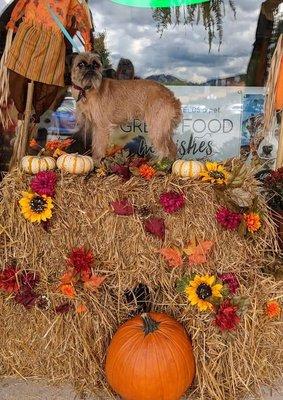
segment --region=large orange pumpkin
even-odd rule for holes
[[[178,400],[192,383],[195,373],[195,363],[191,343],[182,325],[166,314],[151,312],[133,318],[120,327],[114,336],[107,351],[106,364],[106,377],[111,387],[125,400]]]

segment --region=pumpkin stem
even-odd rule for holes
[[[160,323],[153,320],[147,313],[143,313],[142,315],[141,313],[141,317],[143,321],[143,330],[145,334],[146,335],[153,332],[158,329],[158,327]]]
[[[37,153],[37,157],[39,157],[45,152],[45,148],[42,148],[38,154]]]

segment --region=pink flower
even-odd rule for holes
[[[219,224],[224,228],[230,230],[237,230],[242,220],[242,215],[238,213],[230,211],[230,210],[225,207],[222,207],[217,211],[216,215],[216,219]]]
[[[218,275],[221,281],[228,286],[229,290],[231,294],[235,294],[236,293],[238,288],[239,288],[239,283],[234,273],[225,273]]]
[[[57,180],[57,176],[55,172],[53,171],[41,171],[36,174],[32,179],[30,185],[31,189],[35,192],[40,195],[44,195],[52,197],[55,195],[55,188]]]
[[[235,329],[239,323],[240,322],[240,318],[237,314],[237,307],[233,305],[229,299],[224,301],[223,302],[218,309],[214,322],[222,331],[228,330],[231,331]]]
[[[175,212],[182,208],[185,204],[185,199],[184,195],[173,191],[170,191],[165,193],[161,194],[159,201],[165,211],[170,214]]]

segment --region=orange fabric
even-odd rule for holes
[[[281,62],[278,80],[277,81],[276,90],[275,109],[278,110],[282,110],[283,108],[283,58],[282,56]]]
[[[19,0],[12,12],[11,19],[7,25],[7,28],[13,29],[15,28],[15,24],[22,16],[27,21],[33,22],[33,24],[39,24],[58,32],[61,32],[59,28],[48,11],[47,4],[49,4],[52,9],[60,19],[63,25],[67,28],[71,26],[71,22],[73,17],[75,18],[77,23],[76,25],[81,34],[84,41],[85,51],[91,51],[92,49],[90,33],[92,28],[89,22],[89,17],[83,5],[77,0]]]

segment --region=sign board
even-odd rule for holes
[[[235,157],[245,153],[250,154],[250,143],[258,142],[257,137],[260,133],[260,127],[263,121],[264,89],[251,87],[195,86],[169,86],[175,95],[182,102],[182,121],[173,135],[178,148],[178,157],[186,159],[208,159],[220,161],[231,157]],[[150,143],[147,127],[145,123],[138,120],[134,121],[114,130],[111,139],[112,143],[126,148],[132,153],[143,155],[154,155],[154,150]],[[49,139],[54,136],[70,136],[76,133],[79,128],[76,123],[76,101],[70,96],[65,98],[62,104],[55,112],[51,112],[52,117],[44,115],[41,120],[40,127],[48,132]]]
[[[241,124],[242,120],[243,102],[243,95],[242,88],[234,87],[182,86],[169,87],[181,101],[182,105],[183,117],[181,122],[174,135],[174,139],[178,148],[178,157],[186,159],[203,159],[222,160],[240,155],[241,134],[242,130]],[[155,151],[150,144],[147,128],[145,124],[136,120],[131,123],[123,126],[116,130],[112,136],[112,143],[123,146],[131,152],[137,153],[140,155],[151,154]]]

